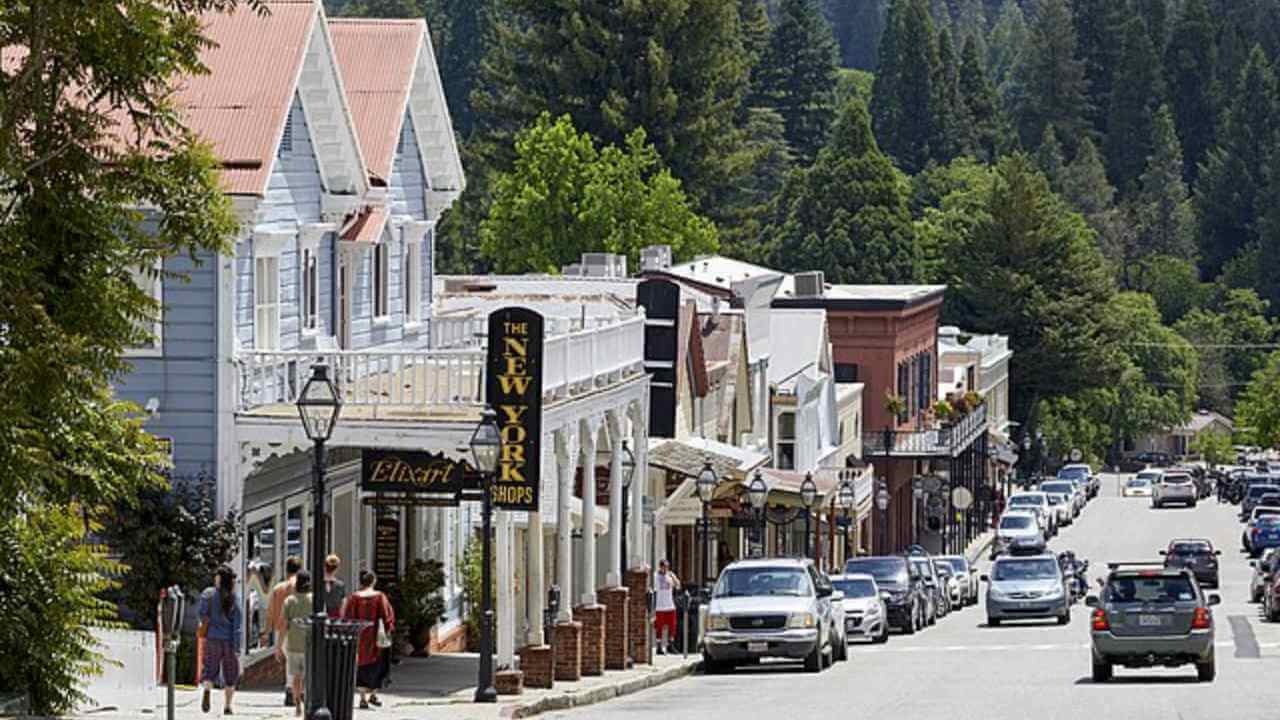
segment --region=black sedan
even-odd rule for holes
[[[1171,541],[1167,549],[1160,551],[1166,568],[1186,568],[1191,570],[1200,586],[1219,588],[1219,565],[1218,558],[1221,554],[1220,550],[1214,549],[1210,540],[1201,538],[1186,538]]]

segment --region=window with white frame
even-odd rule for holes
[[[148,334],[148,341],[135,346],[129,350],[128,354],[137,356],[158,355],[162,350],[163,310],[163,286],[161,273],[162,263],[158,260],[151,269],[147,270],[140,267],[131,269],[130,273],[134,284],[155,301],[160,306],[155,309],[155,316],[149,321],[142,321],[138,328]]]
[[[301,268],[301,274],[303,326],[304,331],[314,331],[318,328],[319,310],[319,287],[318,258],[317,247],[304,247],[302,251]]]
[[[372,269],[373,276],[371,285],[373,290],[374,317],[381,318],[388,316],[390,312],[389,307],[389,253],[387,244],[380,242],[374,245]]]
[[[790,470],[795,469],[796,455],[796,414],[792,412],[784,412],[779,414],[777,432],[777,469]]]
[[[278,350],[280,345],[280,312],[279,293],[280,279],[279,274],[280,260],[279,256],[261,256],[255,258],[254,272],[255,292],[254,296],[255,316],[255,348],[262,350]]]
[[[406,323],[416,323],[420,321],[421,293],[420,279],[421,275],[421,242],[406,242],[402,268],[403,286],[404,314]]]

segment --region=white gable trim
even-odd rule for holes
[[[308,44],[296,86],[308,127],[326,195],[362,196],[369,190],[366,166],[357,141],[353,122],[337,65],[332,41],[319,4],[317,4]]]
[[[426,179],[426,195],[427,219],[434,221],[457,197],[465,187],[465,177],[429,31],[424,28],[409,95],[409,110]]]

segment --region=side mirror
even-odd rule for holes
[[[836,590],[831,593],[831,600],[834,602],[842,601],[845,597],[845,595],[842,591]]]
[[[1222,551],[1220,550],[1215,550],[1214,553],[1215,556],[1220,556],[1222,555]]]
[[[1163,556],[1167,556],[1168,552],[1167,550],[1160,550],[1159,553],[1159,555]]]
[[[1208,595],[1208,605],[1212,606],[1217,605],[1221,603],[1221,596],[1217,593]]]
[[[1258,561],[1256,560],[1250,560],[1249,563],[1250,566],[1256,568],[1258,567]]]
[[[822,598],[830,598],[833,594],[833,590],[831,586],[827,586],[819,585],[816,589],[816,593],[817,597]]]
[[[1089,607],[1093,607],[1095,608],[1100,606],[1099,598],[1094,595],[1088,595],[1085,600],[1085,605]]]
[[[980,575],[980,580],[983,582],[989,582],[990,580],[989,575],[985,574]]]

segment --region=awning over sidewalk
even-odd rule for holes
[[[647,458],[649,466],[669,471],[688,478],[696,478],[702,470],[705,463],[709,461],[718,478],[741,480],[768,461],[767,454],[737,447],[711,440],[695,437],[682,440],[662,438],[650,438]]]

